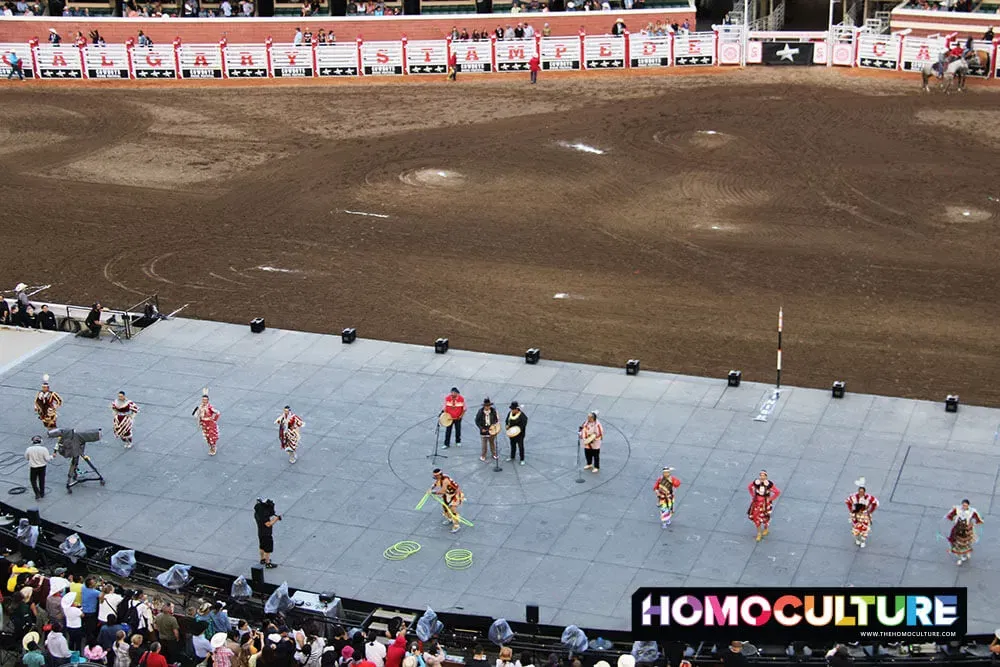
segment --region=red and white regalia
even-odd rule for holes
[[[297,415],[289,411],[284,413],[277,418],[275,422],[279,427],[278,432],[279,442],[282,449],[292,455],[296,451],[301,435],[301,429],[304,425],[303,420]]]
[[[113,413],[113,428],[116,437],[123,441],[126,448],[131,448],[133,435],[134,415],[139,413],[139,407],[132,401],[126,398],[124,400],[116,398],[111,404],[111,409]]]
[[[218,422],[221,414],[209,403],[207,393],[203,395],[203,400],[195,409],[194,413],[197,418],[205,440],[209,447],[209,451],[210,455],[215,455],[219,437]]]
[[[975,508],[970,506],[966,508],[960,505],[952,507],[945,518],[953,522],[953,526],[948,537],[949,545],[949,552],[957,557],[957,564],[960,565],[971,557],[974,543],[979,540],[973,527],[983,523],[983,519]]]
[[[781,490],[770,480],[762,480],[758,478],[749,483],[748,490],[752,497],[751,503],[748,509],[747,516],[759,530],[762,526],[766,534],[771,518],[773,503],[780,496]]]
[[[63,402],[62,398],[58,393],[51,391],[48,382],[48,375],[43,376],[43,382],[41,390],[37,393],[34,402],[34,407],[39,419],[47,430],[51,430],[57,428],[57,408],[61,406]]]
[[[851,514],[852,530],[857,546],[864,546],[870,534],[872,520],[871,516],[867,510],[862,509]]]

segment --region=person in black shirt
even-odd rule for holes
[[[0,324],[8,324],[10,321],[10,308],[7,303],[6,300],[0,297]]]
[[[505,422],[507,430],[507,434],[510,440],[510,456],[507,460],[512,462],[519,451],[521,465],[524,465],[524,440],[527,422],[528,420],[525,414],[520,410],[519,403],[515,401],[510,404],[510,411],[506,418]]]
[[[266,500],[259,497],[254,508],[255,521],[257,525],[260,556],[260,564],[269,569],[277,566],[269,561],[274,547],[272,527],[283,518],[279,515],[276,515],[273,500]]]
[[[103,307],[99,302],[94,303],[85,321],[85,325],[86,329],[81,331],[77,336],[91,338],[100,338],[102,325],[100,320]]]
[[[49,310],[47,305],[42,305],[41,310],[37,316],[38,323],[41,329],[46,330],[53,331],[57,330],[57,322],[54,314]]]
[[[35,315],[33,306],[29,305],[26,310],[24,318],[25,322],[25,326],[29,328],[39,328],[39,324],[37,316]]]

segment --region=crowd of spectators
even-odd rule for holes
[[[9,573],[3,597],[6,615],[22,649],[21,664],[25,667],[54,667],[82,661],[113,667],[440,667],[449,655],[436,637],[420,642],[400,617],[392,618],[384,632],[305,623],[307,627],[291,627],[281,614],[256,622],[229,617],[225,603],[200,599],[183,611],[164,598],[150,596],[140,590],[124,590],[95,576],[75,575],[59,570],[45,577],[31,562],[19,566],[0,558]],[[494,663],[478,644],[466,664],[470,667],[582,667],[577,659],[566,664],[554,653],[542,664],[528,651],[516,656],[509,647],[502,647]],[[625,655],[617,667],[635,667],[635,659]]]
[[[41,305],[39,309],[26,298],[16,300],[11,304],[0,297],[0,324],[28,328],[51,330],[57,330],[57,323],[56,318],[47,305]]]

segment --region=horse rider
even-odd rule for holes
[[[975,52],[974,45],[974,40],[972,36],[969,36],[966,41],[965,48],[961,54],[963,58],[966,58]]]

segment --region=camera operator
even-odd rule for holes
[[[274,546],[272,529],[275,523],[282,520],[281,516],[276,514],[273,500],[258,498],[254,510],[255,520],[257,525],[260,557],[260,564],[269,569],[276,567],[270,560]]]

